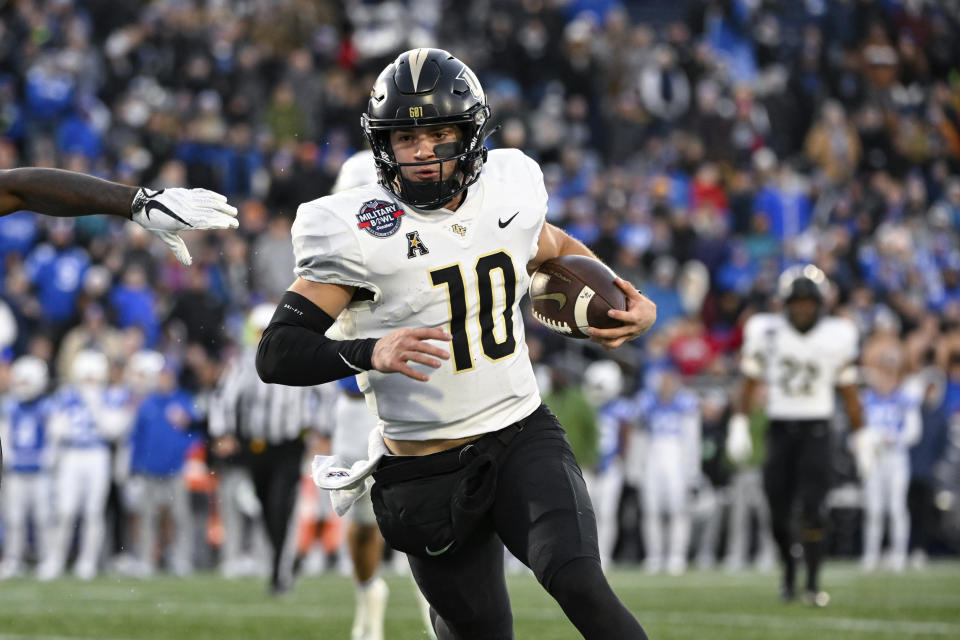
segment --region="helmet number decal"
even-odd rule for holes
[[[410,106],[409,109],[409,117],[414,118],[419,118],[423,117],[423,106]]]

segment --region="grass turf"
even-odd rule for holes
[[[862,574],[852,563],[829,562],[823,582],[834,599],[826,609],[813,610],[796,603],[784,606],[776,597],[776,575],[752,573],[692,572],[682,577],[648,576],[635,569],[615,569],[609,572],[613,587],[655,640],[702,638],[725,640],[898,638],[935,639],[960,638],[960,562],[937,562],[922,572]],[[300,580],[291,594],[275,599],[267,596],[262,581],[250,579],[227,581],[208,574],[186,579],[163,577],[147,581],[104,577],[88,583],[67,579],[47,584],[24,578],[0,583],[0,640],[72,640],[80,638],[102,640],[165,639],[286,639],[347,640],[353,611],[353,587],[348,579],[329,574]],[[509,577],[517,639],[555,640],[580,638],[556,605],[530,575]],[[387,616],[387,640],[425,639],[408,577],[387,576],[391,592]]]

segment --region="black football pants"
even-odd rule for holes
[[[500,457],[496,495],[489,519],[455,553],[434,558],[408,557],[417,583],[430,604],[438,640],[513,640],[512,616],[504,575],[504,545],[531,570],[587,640],[638,640],[647,638],[639,623],[614,594],[600,568],[595,517],[580,470],[558,421],[544,404],[526,419],[526,425]]]
[[[764,486],[770,508],[773,533],[784,568],[784,586],[792,590],[795,577],[795,561],[791,553],[795,538],[794,514],[799,510],[799,534],[804,550],[804,556],[807,567],[807,590],[817,590],[820,563],[825,542],[825,528],[827,523],[825,499],[830,486],[830,426],[825,420],[787,421],[774,420],[770,423],[767,433],[767,457],[763,471]]]
[[[260,453],[250,455],[246,458],[257,498],[260,504],[266,530],[272,549],[271,584],[276,587],[282,586],[292,578],[293,557],[284,558],[284,549],[291,531],[291,522],[296,503],[301,475],[301,465],[305,447],[301,440],[296,440],[268,446]]]

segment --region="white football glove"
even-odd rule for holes
[[[850,443],[858,474],[862,479],[866,478],[875,466],[881,444],[877,436],[872,430],[865,428],[860,428],[850,436]]]
[[[238,227],[237,209],[227,203],[226,197],[210,190],[199,188],[194,189],[176,188],[161,189],[156,191],[141,188],[137,191],[131,206],[131,219],[163,240],[182,264],[190,266],[192,259],[184,242],[176,233],[180,231],[194,229],[225,229]]]
[[[732,416],[728,423],[728,432],[725,443],[725,447],[727,455],[731,462],[738,465],[744,463],[751,455],[753,451],[749,425],[749,419],[745,414],[737,413]]]

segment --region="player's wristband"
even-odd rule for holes
[[[377,339],[332,340],[324,335],[334,322],[332,317],[303,296],[287,290],[282,297],[270,324],[264,332],[258,347],[256,363],[258,373],[264,382],[296,386],[312,386],[340,379],[372,369],[372,355]]]

